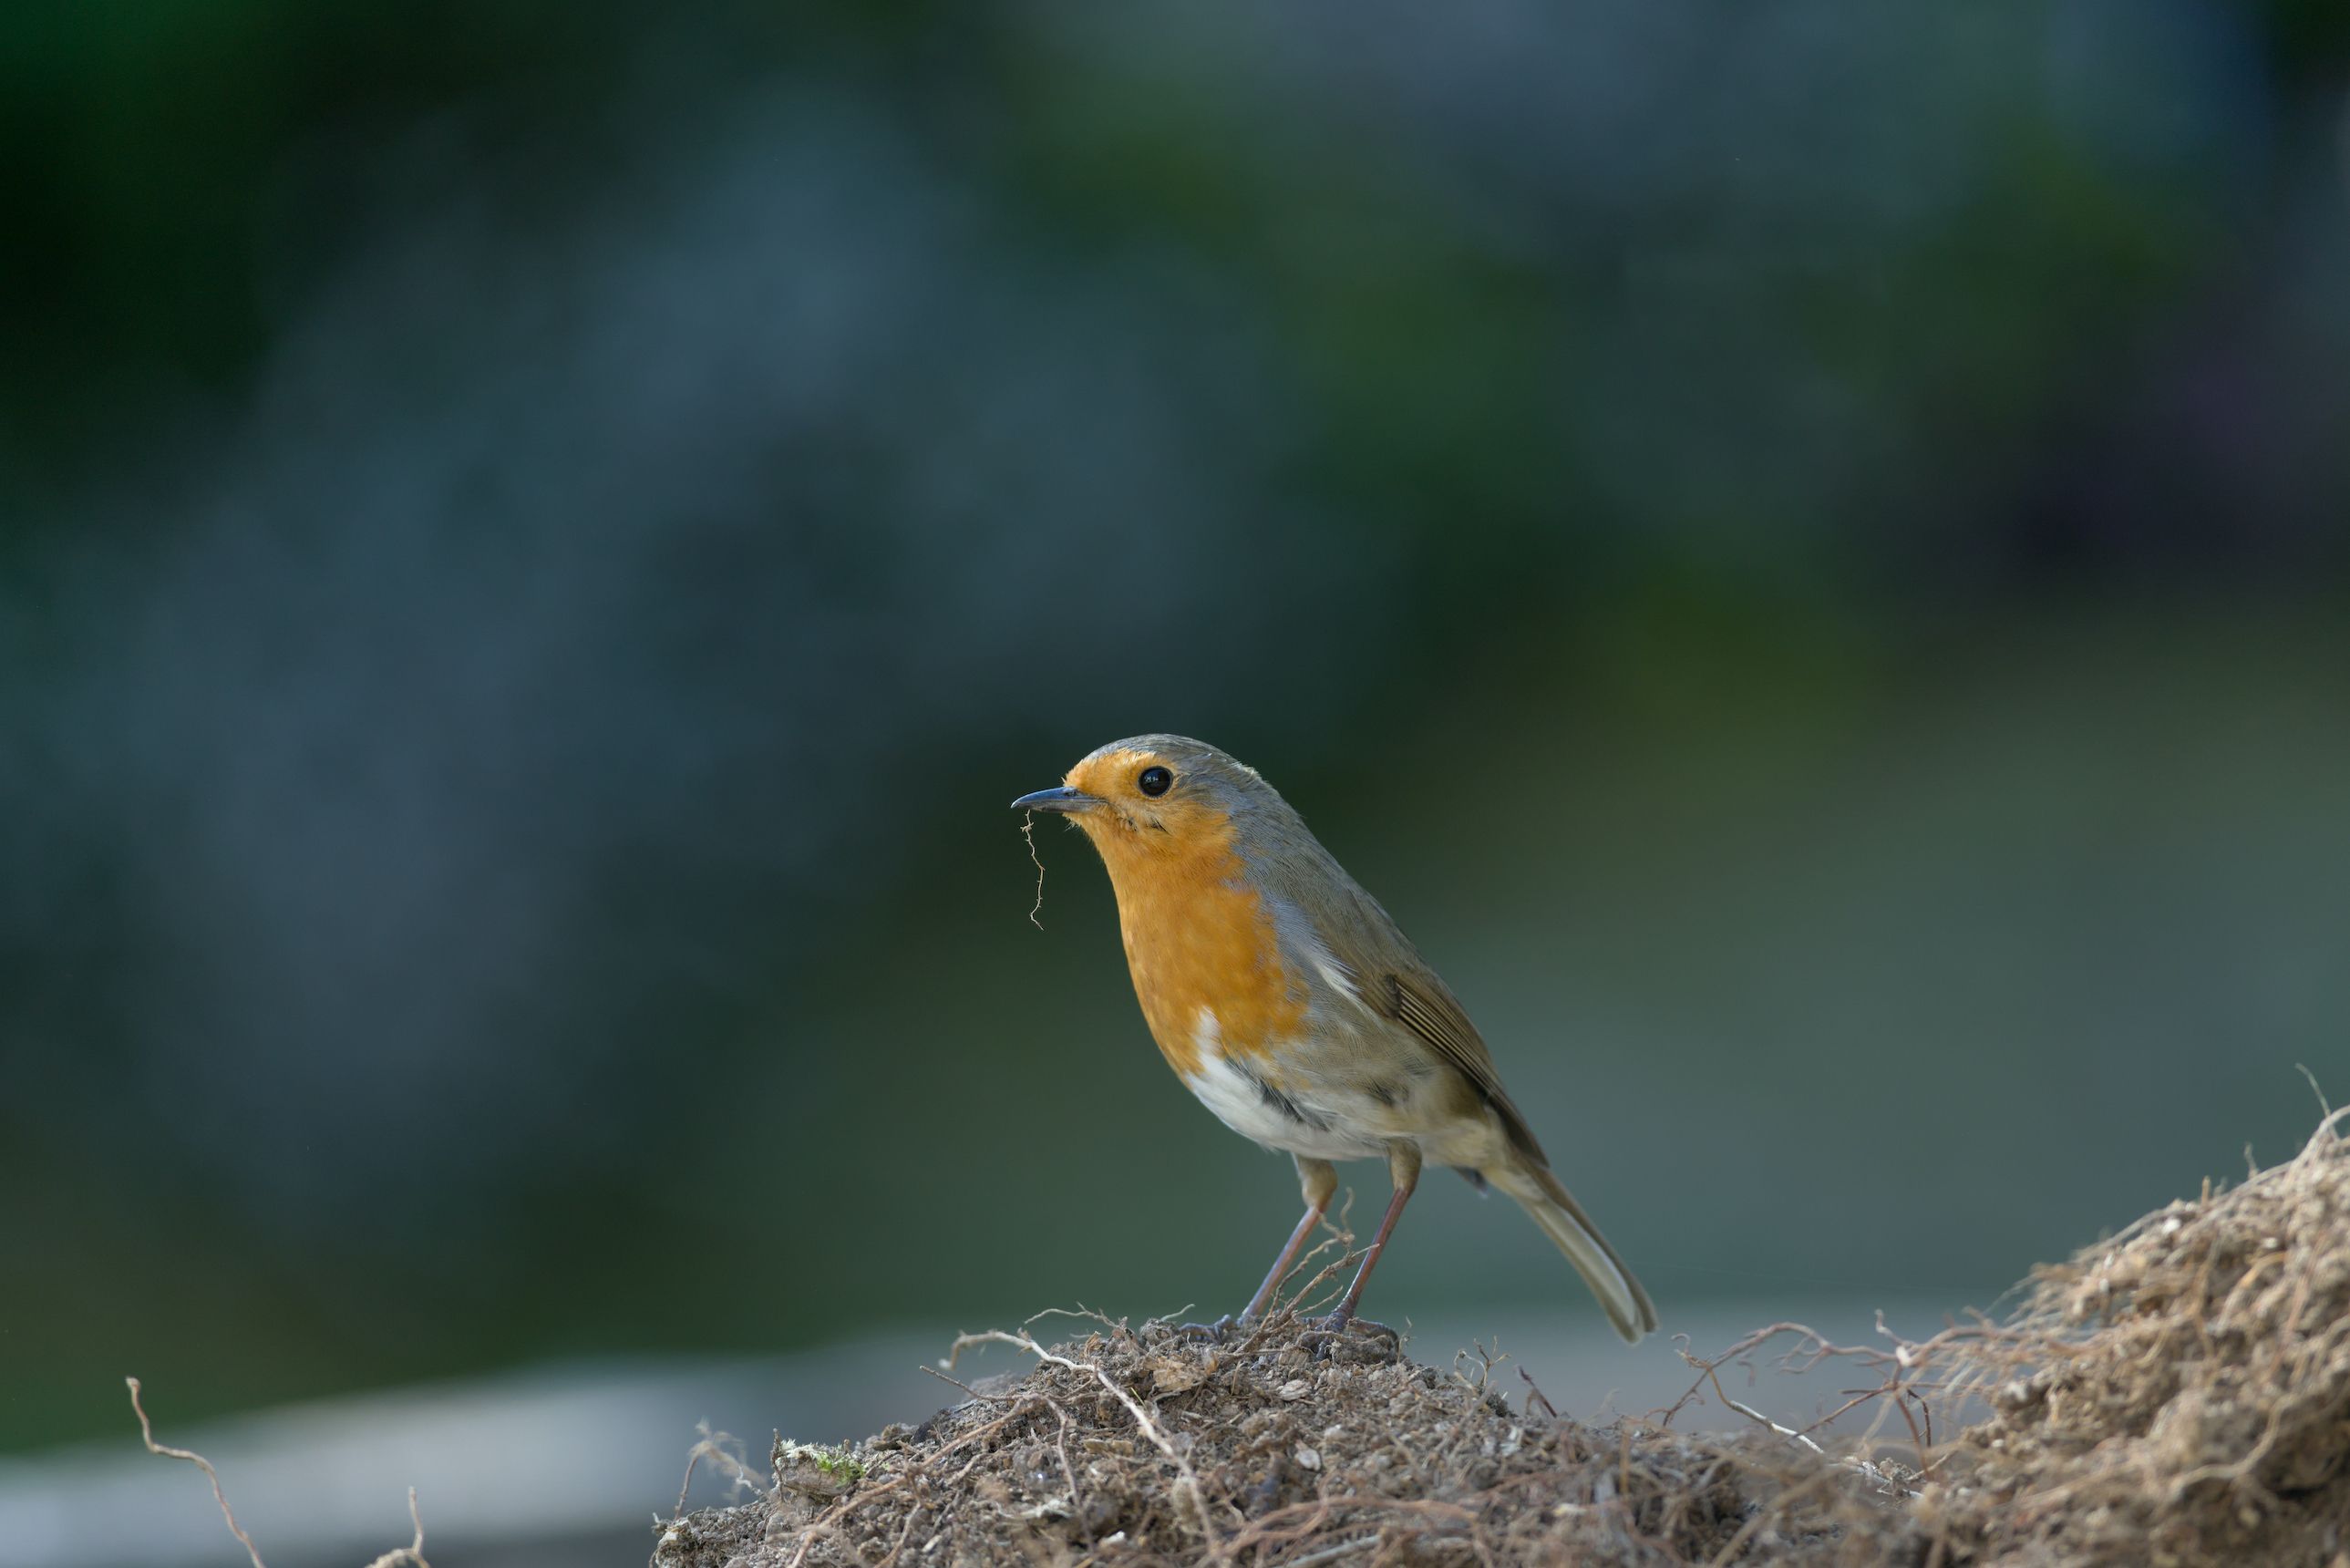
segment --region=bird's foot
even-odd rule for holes
[[[1233,1329],[1251,1326],[1250,1320],[1227,1314],[1208,1324],[1187,1323],[1176,1325],[1174,1332],[1182,1337],[1221,1345],[1224,1344]]]
[[[1346,1345],[1351,1353],[1344,1359],[1392,1363],[1400,1356],[1400,1334],[1394,1327],[1372,1321],[1356,1318],[1345,1312],[1335,1312],[1320,1321],[1300,1337],[1300,1343],[1317,1360],[1332,1360],[1339,1345]]]

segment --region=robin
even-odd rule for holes
[[[1096,845],[1113,883],[1131,979],[1148,1025],[1168,1064],[1216,1117],[1246,1138],[1295,1157],[1306,1210],[1242,1314],[1243,1324],[1259,1319],[1336,1192],[1335,1160],[1385,1158],[1394,1189],[1376,1237],[1323,1331],[1335,1334],[1354,1319],[1362,1292],[1428,1159],[1457,1169],[1482,1190],[1489,1183],[1517,1201],[1581,1274],[1619,1335],[1635,1343],[1658,1322],[1644,1289],[1559,1179],[1499,1078],[1488,1048],[1451,992],[1381,908],[1337,863],[1281,795],[1253,769],[1196,739],[1154,733],[1112,742],[1081,759],[1058,787],[1019,797],[1013,808],[1068,815]]]

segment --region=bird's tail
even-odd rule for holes
[[[1659,1326],[1655,1310],[1645,1290],[1575,1199],[1547,1168],[1523,1158],[1484,1171],[1492,1183],[1518,1202],[1574,1265],[1597,1300],[1618,1334],[1627,1343],[1636,1343]]]

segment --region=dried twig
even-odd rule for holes
[[[1038,873],[1035,900],[1030,916],[1032,923],[1039,929],[1043,929],[1040,917],[1045,875],[1045,869],[1034,842],[1034,811],[1024,812],[1022,830],[1033,863]]]
[[[773,1484],[772,1478],[761,1475],[730,1447],[741,1441],[726,1432],[713,1432],[706,1420],[696,1423],[700,1439],[689,1452],[688,1463],[671,1520],[683,1516],[684,1506],[697,1466],[706,1458],[715,1469],[725,1474],[738,1493],[743,1487],[764,1492]]]
[[[1191,1508],[1211,1560],[1221,1563],[1227,1559],[1199,1480],[1188,1460],[1135,1396],[1102,1367],[1057,1355],[1024,1334],[1014,1334],[998,1329],[959,1335],[949,1349],[950,1368],[962,1349],[990,1343],[1004,1344],[1035,1355],[1041,1361],[1091,1376],[1128,1411],[1145,1438],[1174,1465],[1178,1472],[1177,1495]]]
[[[142,1440],[151,1453],[192,1463],[201,1469],[210,1483],[214,1498],[229,1531],[245,1549],[255,1568],[266,1568],[254,1542],[236,1521],[213,1464],[194,1451],[159,1444],[152,1436],[151,1425],[140,1401],[141,1383],[136,1376],[125,1376],[130,1400],[141,1428]]]
[[[1735,1560],[1750,1540],[1773,1519],[1783,1514],[1792,1503],[1819,1490],[1832,1479],[1835,1471],[1822,1470],[1782,1493],[1770,1506],[1757,1511],[1711,1560],[1711,1568],[1725,1568]]]
[[[418,1508],[417,1490],[411,1486],[408,1490],[408,1502],[413,1531],[412,1540],[409,1546],[392,1550],[371,1561],[366,1568],[431,1568],[422,1553],[424,1532]]]
[[[916,1369],[960,1389],[975,1400],[989,1403],[1014,1403],[1010,1396],[986,1394],[940,1368],[930,1365],[918,1363]]]
[[[149,1417],[142,1407],[140,1379],[127,1376],[125,1381],[146,1449],[151,1453],[192,1463],[204,1473],[228,1530],[246,1551],[254,1568],[266,1568],[255,1542],[236,1521],[213,1465],[203,1456],[192,1450],[160,1444],[154,1439]],[[421,1521],[416,1489],[408,1490],[408,1506],[414,1532],[410,1545],[391,1550],[370,1562],[366,1568],[431,1568],[423,1554],[424,1530]]]

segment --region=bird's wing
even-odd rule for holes
[[[1351,880],[1325,850],[1327,882],[1346,892],[1344,900],[1326,900],[1318,935],[1335,959],[1353,977],[1361,1002],[1378,1015],[1401,1025],[1466,1078],[1497,1114],[1512,1144],[1545,1169],[1548,1162],[1528,1125],[1501,1083],[1489,1049],[1454,996],[1399,929],[1378,901]]]
[[[1391,970],[1375,981],[1378,1009],[1432,1047],[1442,1059],[1467,1077],[1498,1115],[1512,1143],[1544,1168],[1548,1162],[1532,1131],[1500,1081],[1489,1050],[1458,1002],[1435,975],[1420,964],[1416,974]]]

